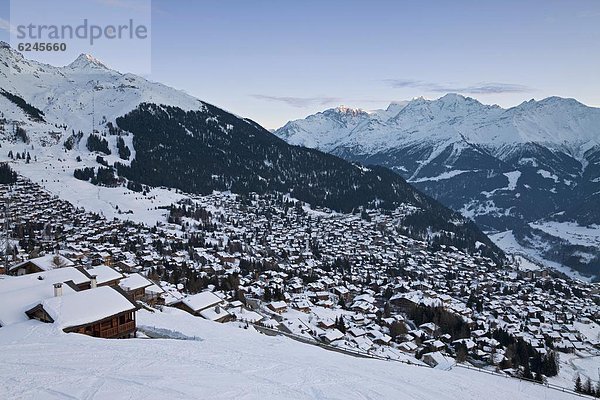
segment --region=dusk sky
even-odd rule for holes
[[[153,0],[152,5],[152,59],[150,79],[181,89],[199,98],[256,121],[268,128],[277,128],[287,121],[342,104],[366,109],[383,108],[390,102],[419,97],[436,98],[448,92],[456,92],[505,107],[513,106],[532,98],[539,99],[554,95],[575,98],[588,105],[600,106],[600,1],[351,1],[213,1]],[[9,1],[0,0],[0,40],[8,41]],[[107,7],[120,7],[123,0],[97,0]]]

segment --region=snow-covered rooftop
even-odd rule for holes
[[[62,267],[73,266],[74,263],[62,255],[56,254],[51,253],[43,256],[27,260],[14,265],[10,267],[10,271],[15,270],[27,263],[32,263],[44,271],[55,269]]]
[[[119,286],[123,289],[127,291],[138,289],[151,286],[153,283],[149,280],[138,273],[134,273],[127,276],[119,282]]]
[[[89,275],[96,275],[96,280],[98,284],[101,284],[123,278],[124,275],[112,268],[108,266],[104,265],[99,265],[86,270]]]
[[[186,305],[195,311],[199,311],[218,304],[224,301],[212,292],[205,291],[185,298],[181,301]]]
[[[41,304],[45,310],[59,327],[63,329],[95,322],[103,319],[123,312],[135,310],[136,306],[120,293],[112,287],[101,287],[93,289],[86,290],[44,300]]]

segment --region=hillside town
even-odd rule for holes
[[[428,244],[427,238],[414,238],[402,225],[402,219],[415,211],[413,207],[402,207],[392,212],[360,209],[351,214],[341,214],[299,202],[283,194],[243,195],[219,192],[204,196],[189,195],[177,204],[156,204],[168,213],[168,218],[152,227],[120,219],[107,220],[103,216],[77,208],[43,190],[40,186],[20,177],[14,185],[0,185],[0,196],[4,203],[3,217],[4,235],[8,245],[0,283],[0,328],[32,319],[56,325],[60,330],[104,338],[151,337],[157,332],[136,324],[136,311],[142,309],[157,312],[170,306],[204,319],[286,336],[300,341],[342,351],[444,369],[452,368],[456,363],[543,382],[580,380],[580,387],[596,388],[598,379],[596,370],[568,370],[568,359],[600,356],[600,285],[573,280],[550,269],[522,267],[512,258],[502,265],[478,254],[467,254],[451,246]]]

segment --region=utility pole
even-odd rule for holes
[[[10,228],[11,210],[10,206],[12,191],[12,185],[10,185],[5,195],[2,212],[3,220],[2,226],[0,228],[0,255],[2,259],[2,265],[4,268],[4,273],[8,275],[9,263],[9,255],[11,251],[10,234]]]
[[[90,133],[94,134],[95,128],[95,87],[93,87],[92,90],[92,132]]]
[[[91,134],[95,134],[95,92],[97,89],[99,84],[99,80],[95,80],[97,81],[91,81],[92,83],[92,130]]]

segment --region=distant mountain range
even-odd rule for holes
[[[551,97],[539,101],[531,100],[509,109],[483,104],[474,99],[455,94],[449,94],[435,100],[416,99],[401,103],[393,103],[385,110],[367,111],[342,107],[326,110],[303,119],[289,122],[274,133],[289,143],[319,149],[352,161],[389,167],[421,190],[475,221],[508,249],[522,252],[526,255],[565,265],[587,274],[600,275],[599,245],[600,241],[600,109],[586,106],[573,99]]]
[[[214,190],[230,191],[241,194],[270,192],[287,193],[299,200],[338,211],[359,213],[367,208],[394,209],[401,206],[412,207],[413,212],[403,220],[400,232],[427,239],[434,245],[452,245],[473,252],[477,251],[500,261],[504,255],[475,224],[415,189],[400,176],[383,167],[365,167],[319,151],[290,145],[252,121],[237,116],[176,90],[131,74],[125,74],[112,70],[91,56],[83,54],[67,66],[57,67],[30,61],[5,44],[0,47],[0,137],[3,149],[2,160],[15,151],[22,161],[28,152],[27,163],[44,158],[46,175],[62,169],[71,180],[90,181],[89,185],[124,186],[134,191],[142,189],[143,185],[171,187],[190,193],[209,193]],[[20,170],[40,176],[39,168],[22,166]],[[25,162],[9,158],[16,164]]]

